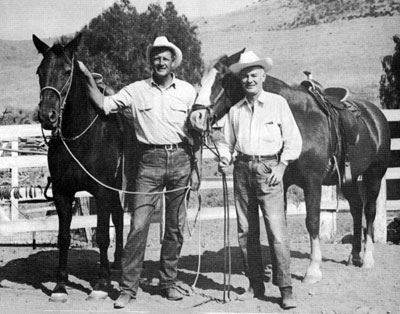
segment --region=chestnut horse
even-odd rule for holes
[[[302,86],[292,87],[280,80],[267,75],[264,85],[264,90],[281,95],[286,99],[290,106],[301,133],[303,142],[301,155],[297,160],[289,164],[283,178],[285,196],[290,185],[295,184],[303,189],[306,207],[306,226],[309,233],[311,249],[310,256],[310,263],[304,277],[303,282],[311,283],[318,282],[322,277],[320,266],[322,259],[319,236],[320,220],[321,185],[337,185],[339,177],[343,176],[345,154],[342,145],[337,145],[340,141],[327,116],[313,96]],[[390,153],[390,133],[388,123],[381,111],[373,104],[364,100],[351,100],[359,108],[360,116],[357,120],[358,136],[356,143],[350,146],[347,152],[351,163],[351,184],[342,185],[342,192],[350,204],[350,209],[353,219],[353,244],[349,263],[367,268],[373,267],[373,224],[376,213],[376,202],[380,189],[382,179],[388,166]],[[231,56],[224,56],[210,69],[203,76],[201,89],[196,103],[197,105],[191,115],[192,127],[200,131],[209,131],[210,126],[228,112],[230,107],[244,97],[239,78],[229,71],[229,66],[238,61],[243,50]],[[366,216],[366,235],[363,259],[361,256],[362,242],[362,222],[363,208]],[[361,193],[365,188],[365,198]]]
[[[125,117],[119,114],[114,114],[107,116],[98,113],[87,92],[87,84],[84,76],[79,67],[75,54],[81,38],[80,33],[66,45],[54,44],[51,48],[33,34],[33,41],[39,53],[44,56],[37,70],[41,90],[38,117],[44,129],[52,130],[52,137],[48,144],[48,164],[51,177],[53,197],[59,220],[58,240],[59,254],[59,263],[56,279],[57,283],[50,297],[50,301],[63,302],[67,301],[66,285],[68,281],[67,263],[69,246],[71,241],[70,230],[72,215],[72,206],[75,193],[79,191],[87,191],[93,195],[96,201],[97,219],[97,234],[96,239],[100,252],[100,267],[99,278],[90,295],[91,298],[106,298],[109,285],[110,271],[107,253],[110,242],[109,238],[110,214],[115,227],[116,235],[116,247],[114,257],[114,264],[116,268],[121,268],[121,259],[123,248],[123,211],[118,191],[121,187],[122,179],[121,167],[123,159],[123,149],[127,144],[126,139],[135,139],[134,133]],[[115,188],[110,190],[107,186]],[[131,144],[136,142],[132,140]]]

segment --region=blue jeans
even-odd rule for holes
[[[234,184],[235,204],[237,215],[238,235],[238,239],[245,265],[245,272],[247,277],[251,279],[263,276],[263,266],[261,252],[260,235],[259,212],[258,208],[260,207],[267,232],[272,261],[272,270],[273,274],[272,283],[280,287],[291,286],[290,257],[289,239],[288,239],[286,218],[284,209],[283,188],[282,182],[275,186],[269,186],[265,183],[269,176],[272,168],[277,165],[278,160],[248,161],[242,161],[236,160],[234,166]]]
[[[144,193],[162,191],[165,186],[166,191],[187,186],[191,169],[190,156],[189,150],[181,148],[173,150],[166,150],[162,148],[154,148],[143,151],[139,164],[136,182],[136,191]],[[131,199],[131,224],[122,259],[122,273],[120,285],[121,290],[135,297],[138,289],[140,277],[142,271],[147,238],[152,215],[155,210],[160,194],[135,194]],[[165,232],[161,248],[159,273],[161,290],[173,286],[177,276],[177,265],[183,243],[184,229],[186,217],[186,212],[184,201],[186,189],[165,194]]]

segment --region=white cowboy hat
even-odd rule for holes
[[[155,39],[153,45],[149,45],[147,48],[147,59],[149,63],[150,61],[150,56],[151,52],[154,48],[161,47],[166,47],[172,50],[175,56],[175,67],[177,67],[181,64],[182,60],[182,53],[180,49],[175,45],[169,41],[168,40],[165,36],[160,36]]]
[[[262,67],[267,72],[272,69],[273,62],[271,58],[267,58],[261,59],[252,51],[249,51],[242,53],[238,62],[231,65],[229,68],[234,74],[238,74],[244,69],[249,67],[258,66]]]

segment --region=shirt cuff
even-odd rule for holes
[[[109,100],[108,102],[108,97],[104,97],[103,100],[103,110],[105,114],[106,115],[110,114],[110,113],[112,109],[110,102]]]

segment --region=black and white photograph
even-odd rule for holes
[[[220,313],[311,314],[399,314],[400,297],[400,0],[1,0],[0,11],[0,312],[6,314],[110,313],[215,314]]]

